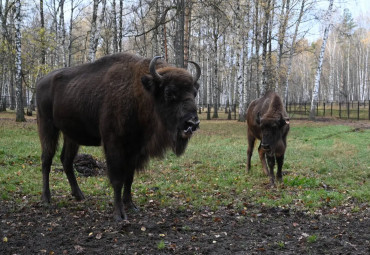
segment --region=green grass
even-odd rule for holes
[[[324,124],[309,122],[292,122],[291,132],[288,137],[288,144],[283,171],[285,172],[283,184],[274,189],[266,188],[269,180],[263,175],[256,148],[252,158],[252,170],[248,175],[245,171],[247,143],[246,136],[246,124],[233,121],[201,121],[201,128],[191,140],[185,154],[179,158],[169,151],[164,158],[152,160],[145,170],[136,174],[133,186],[133,197],[138,206],[144,206],[154,201],[161,206],[184,210],[188,208],[195,210],[208,209],[215,210],[225,207],[232,207],[238,210],[245,210],[252,206],[274,206],[314,211],[323,207],[335,207],[354,202],[353,211],[357,211],[364,207],[359,204],[369,202],[370,194],[368,182],[370,175],[370,144],[370,129],[355,129],[349,126]],[[18,123],[0,118],[0,199],[7,200],[22,201],[25,195],[30,202],[39,201],[41,194],[42,178],[41,173],[40,150],[36,122]],[[86,197],[100,209],[111,208],[113,192],[106,177],[78,177],[78,181]],[[71,200],[69,185],[63,171],[52,171],[50,181],[53,199],[61,208],[69,203],[75,203]],[[104,159],[101,148],[82,147],[80,152],[91,154],[100,159]],[[53,162],[52,169],[62,168],[59,159],[60,147]]]

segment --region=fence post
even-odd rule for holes
[[[234,120],[236,120],[236,104],[234,104]]]
[[[319,116],[319,102],[317,102],[316,109],[317,111],[316,116]]]
[[[357,115],[357,120],[361,119],[360,118],[360,101],[358,101]]]
[[[210,114],[210,106],[211,105],[207,104],[207,120],[210,120],[211,119]]]
[[[325,116],[325,109],[326,103],[324,101],[323,106],[323,116]]]
[[[331,102],[331,116],[332,118],[333,106],[333,102]]]
[[[306,115],[306,100],[304,103],[304,107],[305,111],[304,115]]]
[[[368,108],[368,118],[370,121],[370,100],[368,100],[369,105]]]
[[[350,102],[347,102],[347,117],[349,120],[350,116]]]
[[[341,120],[341,102],[339,102],[339,117]]]

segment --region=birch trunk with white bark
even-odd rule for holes
[[[316,114],[316,104],[318,100],[320,85],[320,80],[324,55],[327,41],[331,24],[331,20],[330,20],[332,12],[334,0],[330,0],[328,11],[329,22],[325,29],[324,34],[323,41],[321,47],[318,66],[316,72],[314,86],[312,96],[311,107],[309,119],[314,121]]]
[[[15,71],[16,89],[16,120],[17,122],[21,122],[25,121],[24,112],[23,100],[22,85],[22,70],[21,47],[21,0],[16,0],[15,3],[15,11],[16,9],[15,18],[15,49],[16,53],[15,58],[15,67],[16,73]]]
[[[90,41],[88,55],[88,62],[92,62],[95,61],[96,53],[97,49],[95,41],[96,40],[97,28],[97,22],[96,24],[97,19],[97,15],[99,0],[94,0],[93,5],[93,11],[91,24]]]

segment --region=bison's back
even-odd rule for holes
[[[38,82],[36,92],[38,113],[40,120],[52,122],[55,127],[78,143],[84,145],[99,145],[101,140],[101,118],[108,115],[103,111],[108,111],[108,108],[116,110],[123,103],[118,101],[125,101],[125,107],[133,106],[132,102],[128,103],[132,99],[135,74],[134,70],[142,62],[148,62],[139,57],[129,54],[117,54],[101,58],[93,63],[83,65],[75,67],[59,69],[45,76]],[[121,100],[114,100],[118,98]]]

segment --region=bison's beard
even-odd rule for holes
[[[180,131],[177,132],[177,136],[174,142],[173,151],[178,157],[184,153],[187,146],[188,142],[190,138],[190,136],[184,136],[183,131],[178,130]]]

